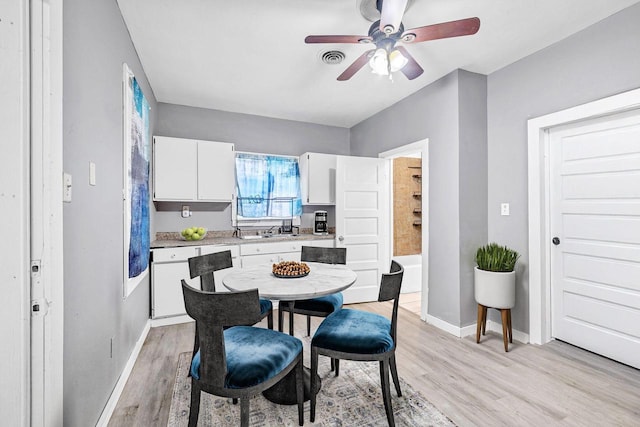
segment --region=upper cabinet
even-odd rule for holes
[[[155,136],[153,148],[154,201],[173,201],[231,202],[235,184],[235,158],[234,145],[230,143]]]
[[[335,184],[336,162],[337,156],[332,154],[310,153],[304,153],[299,159],[301,183],[302,203],[306,205],[322,205],[326,204],[331,205],[335,204]]]

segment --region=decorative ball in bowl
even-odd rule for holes
[[[207,232],[206,228],[200,227],[188,227],[181,231],[181,235],[184,240],[191,241],[195,241],[202,240],[206,236]]]
[[[281,278],[295,278],[307,276],[309,274],[310,270],[309,266],[304,262],[288,261],[283,261],[272,265],[272,272],[274,276]]]

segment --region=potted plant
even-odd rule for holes
[[[488,307],[503,309],[511,309],[515,304],[515,264],[519,257],[519,253],[505,246],[501,246],[496,243],[492,243],[478,248],[476,254],[476,261],[477,265],[474,272],[475,286],[475,298],[478,304]]]

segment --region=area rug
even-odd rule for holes
[[[309,402],[305,402],[305,425],[323,426],[388,426],[381,394],[379,375],[379,364],[375,362],[354,362],[345,360],[340,362],[340,376],[336,378],[330,370],[329,358],[321,356],[318,371],[322,381],[322,387],[319,393],[316,410],[316,420],[313,424],[309,420]],[[400,378],[402,397],[397,397],[392,381],[392,405],[397,426],[423,427],[428,426],[454,426],[454,423],[436,408],[423,396]],[[188,423],[190,400],[191,379],[187,377],[191,353],[180,353],[169,414],[168,427],[186,427]],[[250,399],[250,425],[263,427],[278,426],[298,426],[297,405],[276,405],[260,395]],[[240,404],[233,405],[230,399],[223,398],[202,393],[198,426],[238,426],[240,418]]]

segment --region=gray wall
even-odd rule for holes
[[[475,253],[478,247],[487,243],[487,109],[487,76],[461,71],[459,75],[459,205],[459,224],[460,234],[459,238],[460,264],[460,326],[466,326],[475,323],[477,318],[477,306],[475,302],[473,269],[475,265]]]
[[[64,97],[63,114],[64,150],[63,154],[64,170],[73,175],[73,200],[63,207],[64,235],[64,426],[83,426],[95,425],[149,317],[149,282],[148,277],[127,299],[123,301],[123,216],[122,65],[125,61],[135,74],[151,106],[152,130],[157,106],[115,0],[90,1],[68,0],[64,2],[64,58]],[[88,186],[89,161],[96,163],[97,186]],[[110,356],[111,339],[113,339],[113,357]]]
[[[524,332],[529,332],[528,292],[529,284],[528,279],[527,120],[536,117],[640,87],[640,4],[637,4],[558,43],[491,74],[488,78],[488,187],[488,240],[508,245],[523,254],[519,263],[516,306],[513,310],[513,327]],[[510,202],[511,216],[500,216],[500,202]]]
[[[245,114],[159,103],[158,108],[158,122],[155,135],[228,142],[234,143],[237,151],[243,151],[296,156],[306,152],[314,152],[346,155],[350,154],[349,129]],[[154,214],[154,231],[178,231],[188,226],[199,225],[212,230],[231,230],[231,209],[228,205],[217,208],[219,210],[195,211],[189,219],[182,218],[178,211],[164,211],[162,206]],[[329,225],[335,225],[334,207],[304,207],[301,226],[312,227],[313,209],[320,208],[328,211]]]
[[[457,70],[429,85],[412,95],[355,126],[351,130],[351,155],[376,156],[381,152],[429,137],[429,254],[429,314],[454,325],[470,321],[475,313],[475,308],[469,313],[465,312],[473,305],[472,292],[472,265],[468,260],[474,244],[486,237],[486,165],[482,165],[482,158],[486,159],[486,102],[486,77],[461,70]],[[471,219],[471,227],[464,222]],[[466,211],[461,213],[462,206]]]

